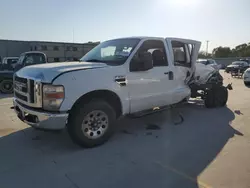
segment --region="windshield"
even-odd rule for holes
[[[17,64],[21,64],[25,63],[27,65],[39,64],[46,63],[46,61],[44,55],[39,53],[30,53],[26,54],[22,54],[19,58]]]
[[[117,65],[122,65],[120,64],[126,63],[125,62],[131,53],[138,43],[139,43],[140,39],[114,39],[116,40],[111,40],[103,42],[97,46],[84,56],[80,59],[80,61],[85,62],[98,62],[109,63]]]
[[[22,64],[23,61],[25,57],[25,54],[22,54],[19,58],[17,62],[17,64]]]

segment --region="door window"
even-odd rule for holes
[[[193,52],[193,45],[189,44],[188,45],[182,42],[176,41],[171,41],[173,53],[174,59],[174,65],[176,66],[180,66],[191,67],[191,56]]]
[[[149,54],[152,58],[154,68],[155,67],[168,66],[165,47],[163,42],[159,40],[147,40],[142,44],[134,56],[130,63],[130,69],[132,72],[134,65],[138,65],[140,62],[140,55],[141,53],[145,53]]]

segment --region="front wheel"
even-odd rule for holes
[[[100,100],[96,100],[85,104],[81,104],[76,106],[72,111],[70,115],[68,124],[67,128],[70,136],[73,141],[77,144],[84,147],[88,147],[88,148],[97,146],[105,143],[112,135],[114,131],[115,127],[114,123],[116,116],[114,109],[106,101]]]
[[[5,94],[9,94],[13,93],[13,81],[11,80],[3,80],[0,84],[0,91]]]
[[[215,87],[207,91],[205,97],[205,106],[208,108],[222,107],[226,105],[228,98],[228,91],[226,87],[222,86],[218,87]]]

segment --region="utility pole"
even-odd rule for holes
[[[206,43],[206,54],[208,57],[208,43],[211,42],[207,40]]]
[[[73,44],[74,42],[74,26],[73,29],[73,37],[72,35],[73,39]]]

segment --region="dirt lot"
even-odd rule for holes
[[[19,121],[11,108],[11,96],[1,95],[0,104],[0,187],[7,188],[80,188],[100,188],[141,188],[173,188],[195,188],[199,187],[246,188],[250,188],[250,115],[250,88],[245,87],[241,79],[232,79],[227,75],[223,73],[226,83],[233,82],[234,91],[230,91],[230,95],[227,107],[216,109],[207,109],[198,101],[194,101],[177,109],[183,116],[184,122],[178,125],[173,124],[178,121],[178,116],[174,116],[167,111],[137,119],[124,119],[118,122],[119,127],[115,136],[105,145],[92,149],[82,149],[72,143],[66,132],[56,133],[36,131]]]

